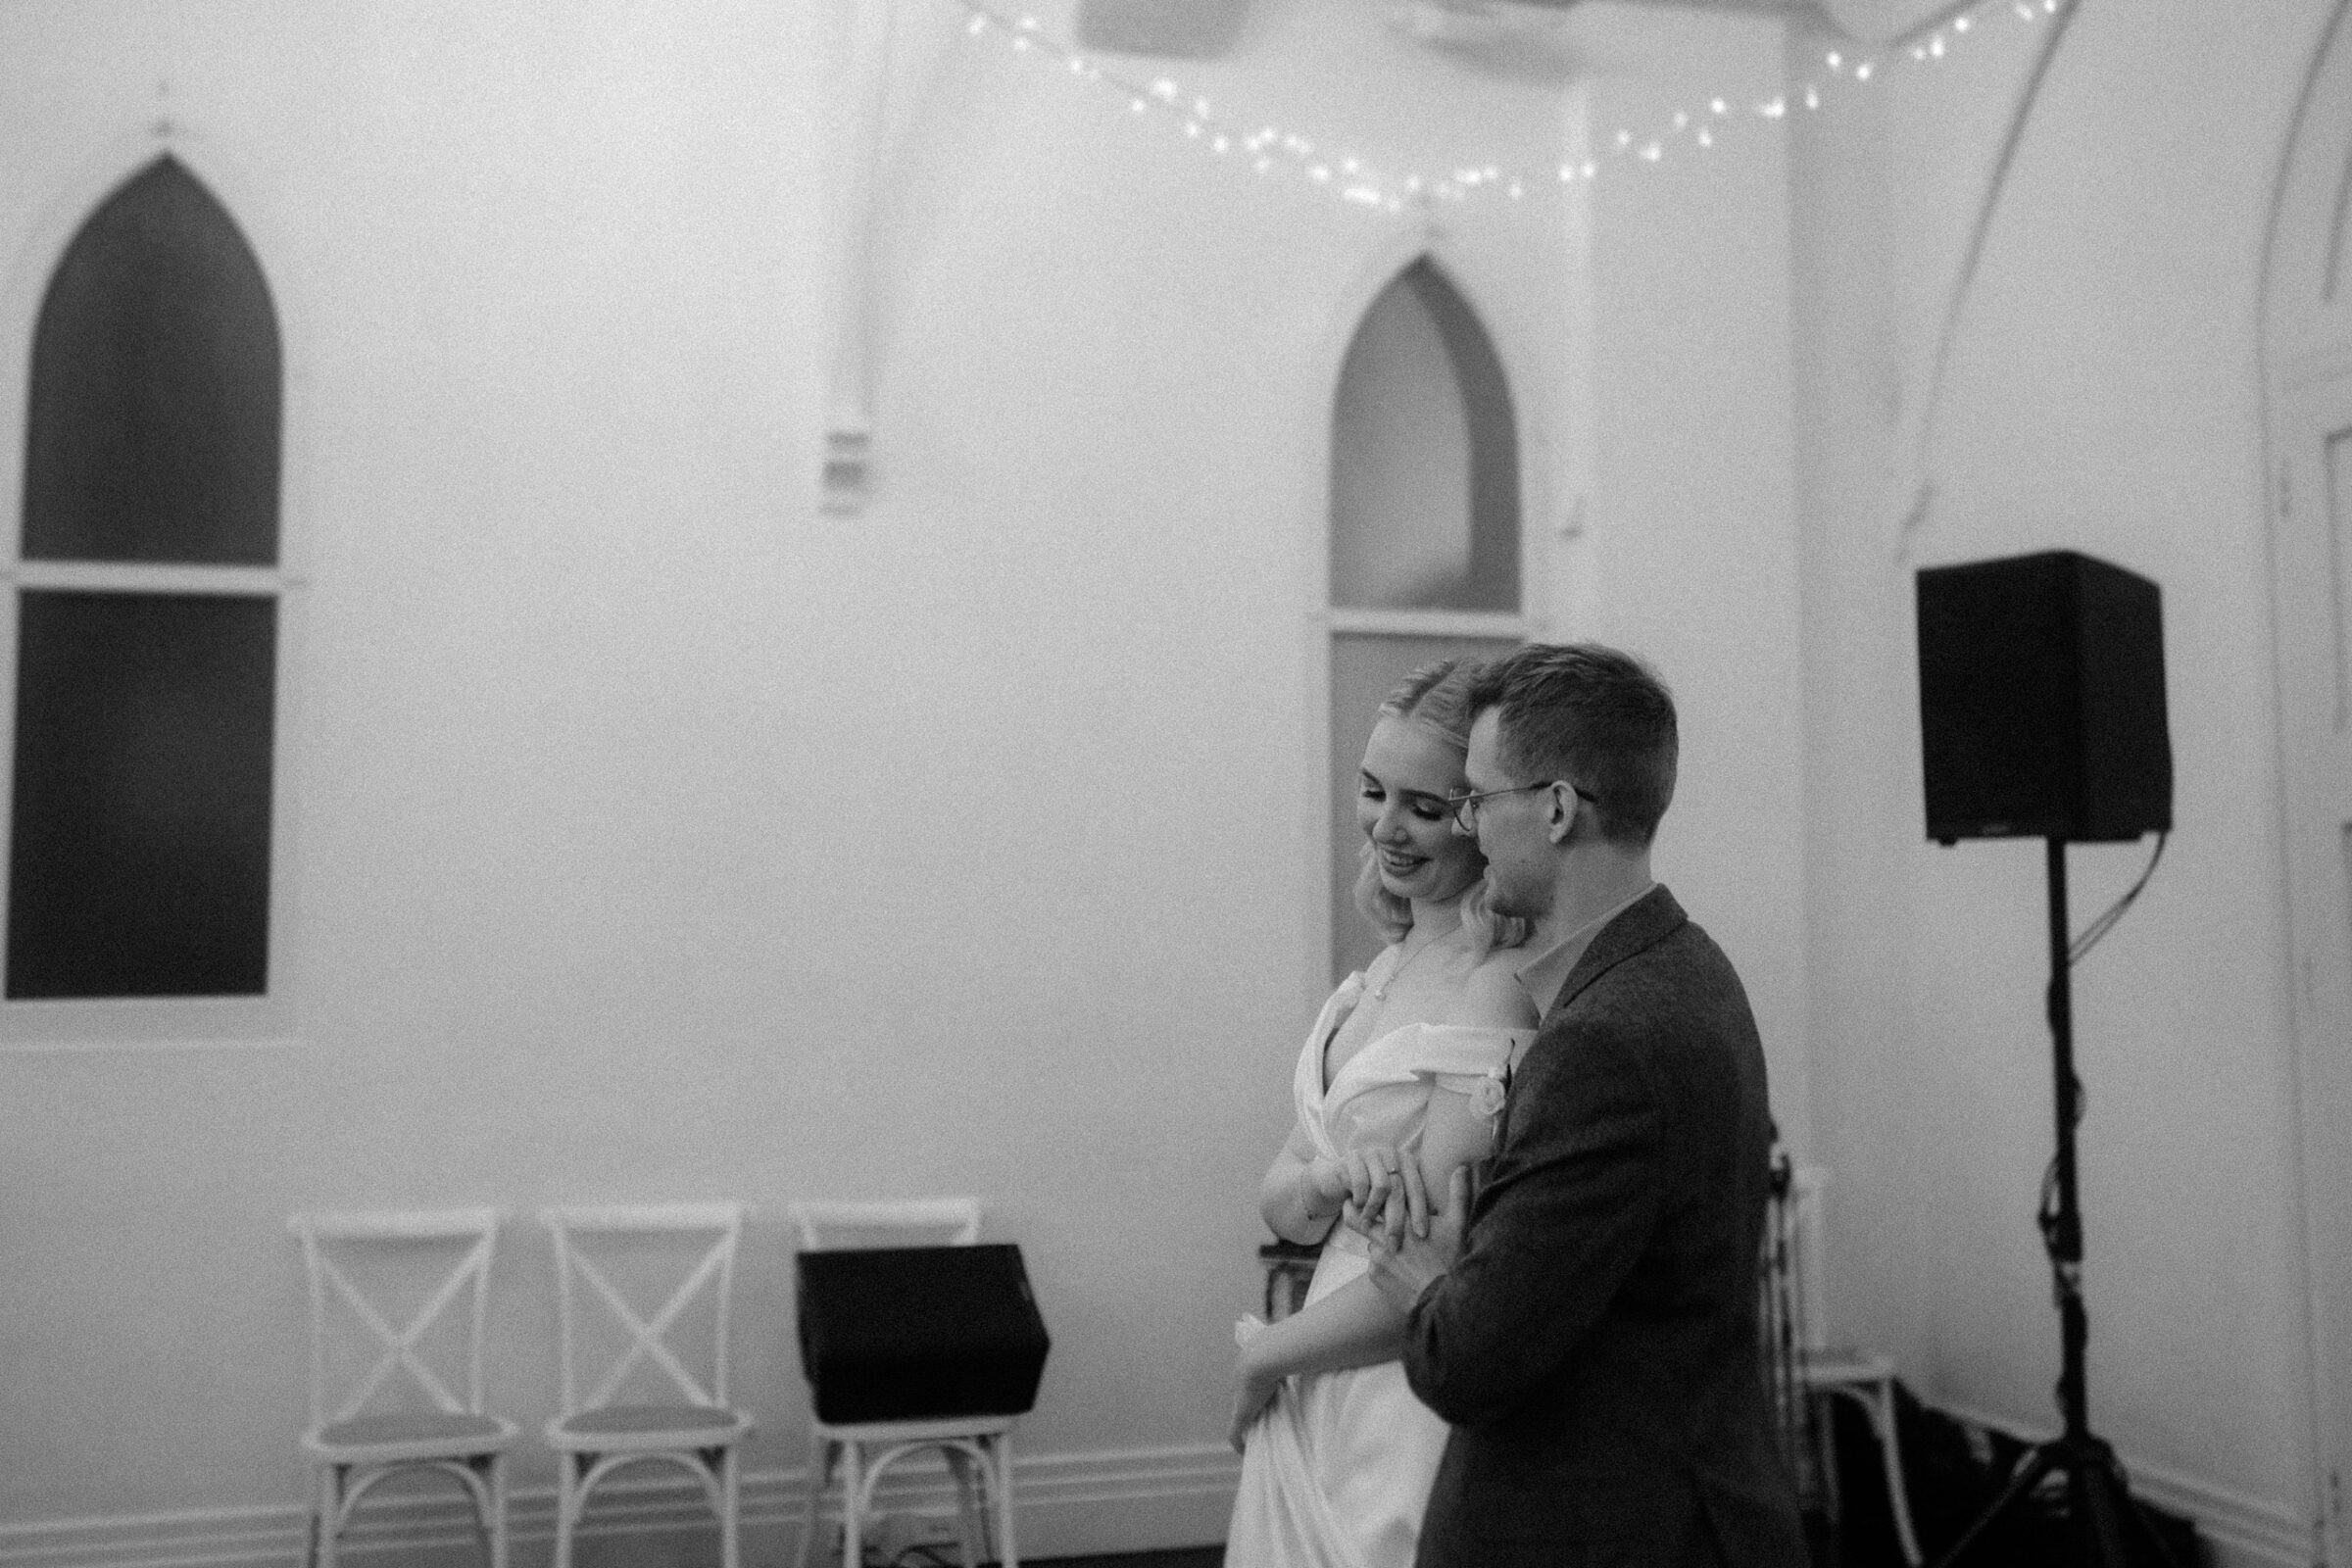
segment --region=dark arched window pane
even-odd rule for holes
[[[267,565],[278,559],[280,349],[270,293],[256,259],[227,214],[179,163],[166,155],[125,183],[99,208],[69,247],[44,297],[32,350],[22,552],[26,559]]]
[[[7,996],[14,999],[263,994],[266,988],[276,600],[272,597],[28,591],[21,594],[15,788],[10,862]]]
[[[1404,270],[1374,302],[1348,352],[1335,400],[1333,433],[1331,604],[1356,609],[1516,611],[1519,607],[1520,499],[1515,414],[1500,360],[1468,305],[1436,268],[1422,260]]]

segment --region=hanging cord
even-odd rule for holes
[[[2115,925],[2147,885],[2163,856],[2169,837],[2169,831],[2160,833],[2148,863],[2136,881],[2106,910],[2093,920],[2074,941],[2068,950],[2067,962],[2069,968],[2082,959]]]
[[[1941,319],[1922,388],[1897,431],[1897,462],[1907,463],[1910,481],[1899,498],[1898,536],[1907,550],[1908,535],[1923,523],[1932,491],[1926,467],[1963,313],[1982,262],[1993,218],[2021,145],[2028,121],[2052,64],[2082,0],[2061,0],[2019,94],[1975,218]],[[1940,12],[1932,24],[1940,26],[1945,17]]]
[[[2169,841],[2169,831],[2160,832],[2146,866],[2131,887],[2078,935],[2068,948],[2066,967],[2070,970],[2113,929],[2150,882]],[[2057,1248],[2056,1211],[2057,1163],[2055,1155],[2045,1170],[2036,1216],[2047,1249],[2055,1259]],[[2078,1075],[2072,1079],[2075,1112],[2073,1122],[2078,1128],[2087,1116],[2087,1090]]]

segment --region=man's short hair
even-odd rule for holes
[[[1603,837],[1617,844],[1648,845],[1674,794],[1679,744],[1674,699],[1662,681],[1642,660],[1613,648],[1590,644],[1525,646],[1486,665],[1467,693],[1472,715],[1497,709],[1498,762],[1518,781],[1567,780],[1594,798]]]

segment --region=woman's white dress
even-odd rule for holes
[[[1408,1568],[1447,1428],[1411,1394],[1397,1361],[1289,1379],[1249,1434],[1225,1560],[1228,1568]],[[1405,1022],[1381,1018],[1381,1032],[1342,1064],[1327,1090],[1323,1082],[1325,1047],[1367,993],[1398,970],[1398,949],[1391,947],[1364,973],[1350,975],[1326,1004],[1298,1059],[1293,1092],[1298,1123],[1323,1156],[1367,1144],[1417,1150],[1432,1088],[1441,1086],[1471,1094],[1483,1109],[1496,1101],[1505,1064],[1533,1034],[1445,1023],[1446,997],[1420,1009],[1439,1017]],[[1322,1250],[1306,1298],[1307,1307],[1368,1271],[1362,1237],[1336,1223]]]

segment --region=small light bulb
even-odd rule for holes
[[[1970,30],[1972,25],[1972,19],[1967,15],[1963,14],[1955,19],[1953,25],[1956,32],[1964,33]]]
[[[1594,161],[1586,160],[1581,167],[1581,172],[1583,177],[1589,180],[1592,179],[1596,176],[1597,165]]]
[[[1621,128],[1616,132],[1615,145],[1620,152],[1626,149],[1633,143],[1633,134],[1630,130]]]
[[[1832,50],[1826,57],[1826,63],[1834,71],[1842,69],[1842,57],[1840,53]]]
[[[976,36],[984,32],[988,24],[988,20],[985,15],[976,13],[971,17],[966,28],[968,34]]]
[[[1524,195],[1524,188],[1522,182],[1514,178],[1507,187],[1509,197],[1514,200],[1521,199]]]
[[[1808,86],[1805,96],[1805,105],[1808,110],[1818,110],[1820,106],[1820,97],[1817,89]]]
[[[1699,146],[1703,148],[1710,148],[1713,144],[1713,138],[1711,133],[1707,128],[1702,126],[1697,133],[1696,139]]]
[[[1937,34],[1932,40],[1930,46],[1930,52],[1933,57],[1939,59],[1945,54],[1945,41],[1941,34]]]
[[[1690,122],[1690,117],[1687,112],[1678,110],[1673,117],[1673,128],[1678,132],[1688,128]]]
[[[1729,112],[1729,106],[1726,100],[1720,98],[1716,98],[1711,101],[1710,107],[1712,114],[1718,117],[1726,116]]]
[[[1856,76],[1858,80],[1868,80],[1875,67],[1873,62],[1864,61],[1856,69]]]

